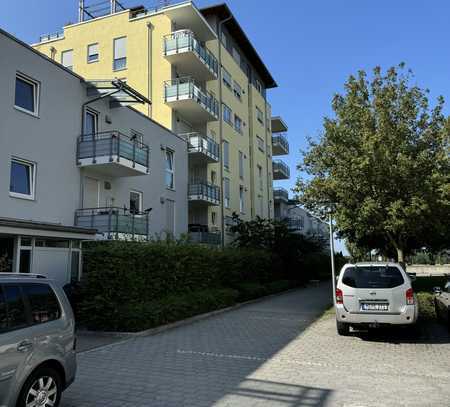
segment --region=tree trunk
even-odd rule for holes
[[[406,270],[405,265],[404,258],[404,254],[403,249],[399,248],[397,248],[397,262],[401,265],[404,270]]]

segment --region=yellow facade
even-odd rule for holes
[[[108,79],[113,78],[126,79],[126,83],[151,100],[152,106],[139,106],[140,110],[176,133],[198,131],[215,139],[220,145],[222,162],[224,141],[229,143],[229,167],[222,170],[223,162],[205,164],[204,169],[190,168],[190,179],[200,176],[222,188],[220,205],[190,205],[190,224],[206,223],[210,230],[222,231],[223,237],[227,240],[226,228],[223,221],[236,213],[243,219],[248,220],[256,216],[267,218],[273,217],[273,201],[270,115],[272,111],[266,99],[255,87],[249,78],[192,3],[183,3],[184,9],[174,5],[177,15],[165,9],[136,17],[127,10],[64,27],[64,35],[57,39],[35,44],[35,48],[59,62],[64,51],[73,50],[73,70],[87,79]],[[219,61],[219,65],[227,71],[242,90],[240,100],[230,88],[221,80],[222,72],[214,79],[200,82],[200,86],[213,93],[218,101],[220,110],[224,102],[232,111],[233,126],[223,120],[207,120],[203,123],[191,123],[189,114],[183,114],[165,102],[164,82],[179,77],[178,67],[170,62],[164,54],[164,37],[179,29],[191,29],[195,36],[197,27],[201,27],[205,46]],[[113,70],[114,39],[126,36],[126,69]],[[88,45],[98,43],[98,62],[88,62]],[[224,203],[224,185],[222,178],[230,179],[230,201],[227,208]],[[238,115],[242,122],[241,135],[234,127],[234,115]],[[257,108],[262,112],[262,120],[258,120]],[[192,17],[180,18],[180,13]],[[239,157],[244,157],[242,166]],[[219,43],[221,47],[219,56]]]

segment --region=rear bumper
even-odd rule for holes
[[[353,324],[373,324],[406,325],[414,324],[417,320],[418,314],[417,309],[417,305],[406,305],[403,309],[401,313],[397,314],[379,313],[371,312],[351,313],[347,311],[343,305],[338,304],[336,307],[336,316],[338,321]]]

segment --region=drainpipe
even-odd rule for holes
[[[147,96],[149,100],[152,100],[152,68],[151,64],[152,60],[151,55],[153,46],[152,41],[153,37],[152,35],[153,25],[149,22],[147,23],[148,33],[148,47],[147,76],[148,74],[147,82],[148,80],[147,87],[148,87]],[[148,116],[152,118],[152,105],[148,103]]]
[[[248,84],[248,91],[247,89],[248,97],[249,125],[249,144],[250,166],[250,213],[252,220],[254,217],[254,196],[255,192],[254,181],[254,142],[253,144],[254,138],[253,113],[253,107],[252,103],[253,99],[252,80],[253,76],[253,72],[251,70]]]
[[[267,150],[267,146],[270,144],[271,148],[271,158],[273,157],[272,146],[272,132],[268,133],[267,124],[268,119],[267,114],[267,89],[265,89],[265,98],[264,96],[265,104],[265,109],[264,116],[266,120],[264,124],[265,132],[266,137],[265,138],[266,147],[265,145],[266,163],[267,172],[266,170],[267,185],[267,195],[268,199],[267,203],[268,207],[268,217],[270,220],[270,215],[271,207],[270,203],[271,199],[270,193],[269,174],[270,171],[272,171],[272,163],[268,155]],[[272,179],[270,181],[273,185],[273,172],[272,175]],[[272,193],[272,202],[274,199]],[[270,143],[268,141],[268,138],[270,138]]]
[[[224,190],[223,167],[223,123],[222,114],[223,116],[222,107],[222,74],[221,53],[222,43],[221,41],[223,24],[232,19],[232,16],[229,17],[218,22],[217,26],[218,44],[218,48],[219,82],[219,104],[220,102],[219,111],[219,134],[220,156],[220,168],[219,172],[220,176],[221,212],[221,247],[224,248],[225,243],[224,202]]]

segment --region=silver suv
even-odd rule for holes
[[[348,335],[350,326],[375,326],[387,324],[404,325],[414,324],[418,317],[418,303],[412,287],[411,278],[398,263],[357,263],[355,264],[346,264],[342,269],[338,278],[336,288],[336,310],[337,330],[340,335]]]
[[[0,407],[55,407],[59,405],[62,393],[74,380],[76,371],[75,336],[75,323],[71,307],[62,289],[54,282],[42,276],[6,273],[0,273]]]

